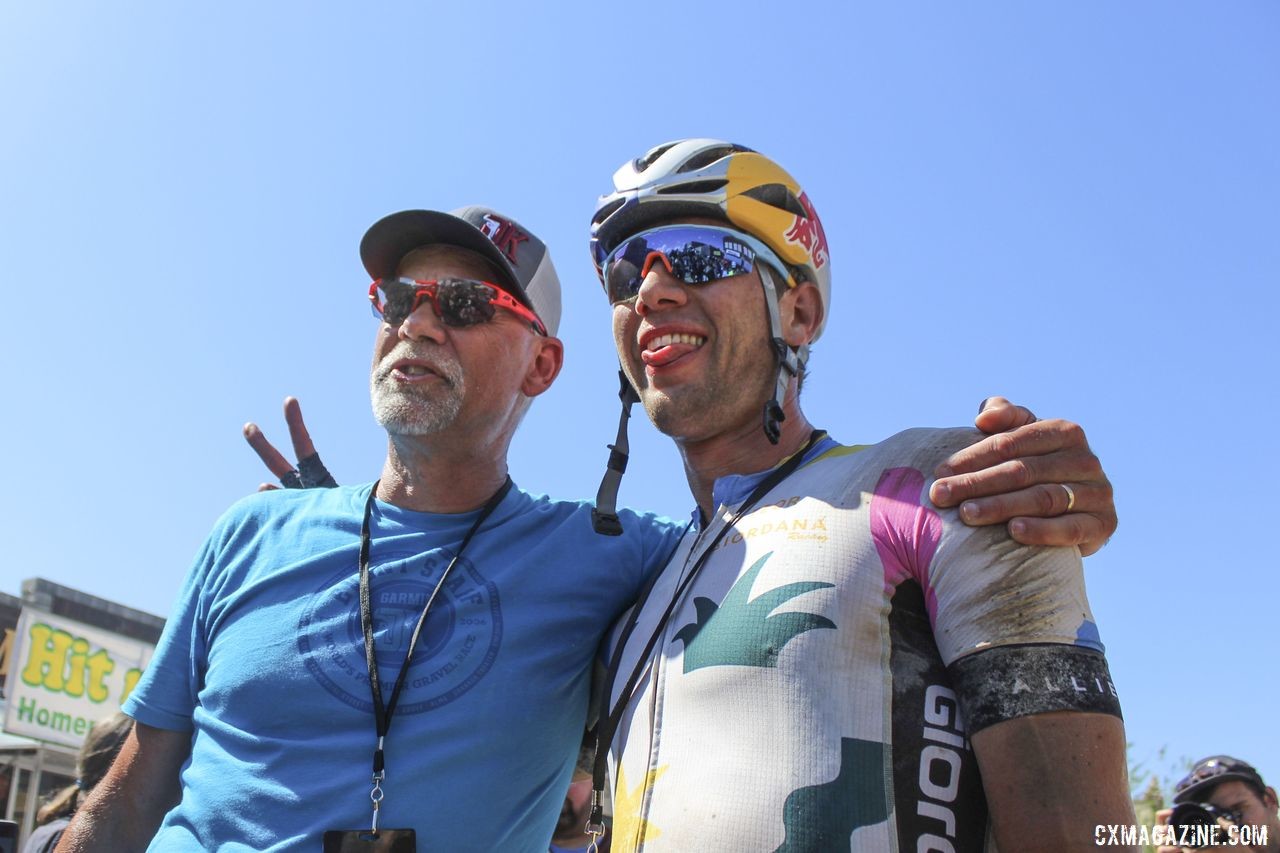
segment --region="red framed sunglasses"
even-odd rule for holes
[[[534,331],[543,336],[547,335],[546,327],[534,312],[498,286],[484,281],[456,278],[445,278],[437,280],[418,280],[407,278],[375,280],[370,286],[368,295],[375,315],[390,325],[399,326],[426,300],[430,301],[437,316],[449,327],[463,328],[491,321],[498,307],[509,311],[530,324]]]

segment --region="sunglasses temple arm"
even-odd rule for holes
[[[761,281],[765,294],[769,318],[771,343],[778,367],[773,397],[765,403],[763,415],[763,427],[765,435],[771,444],[777,444],[781,434],[781,423],[786,417],[781,405],[792,377],[797,377],[803,372],[807,359],[807,344],[794,349],[788,346],[781,334],[780,313],[773,271],[765,264],[759,264]]]
[[[592,512],[593,529],[598,534],[616,536],[621,534],[623,530],[617,511],[617,499],[622,477],[625,472],[629,455],[628,424],[632,405],[640,400],[623,372],[619,370],[620,389],[618,394],[622,404],[617,435],[614,444],[607,445],[611,451],[606,470],[596,497],[596,505]]]

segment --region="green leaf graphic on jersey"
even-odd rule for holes
[[[842,737],[840,770],[836,778],[828,783],[796,789],[786,799],[783,812],[785,842],[773,853],[810,853],[849,849],[850,836],[857,828],[876,824],[886,820],[889,814],[889,799],[885,785],[885,747],[882,743]]]
[[[769,615],[779,606],[803,593],[834,586],[824,582],[795,582],[763,593],[749,601],[748,596],[765,562],[773,555],[771,551],[759,559],[739,578],[719,605],[705,597],[695,597],[696,622],[685,625],[674,636],[685,643],[683,671],[687,673],[701,667],[721,665],[776,667],[779,651],[790,641],[802,633],[819,628],[836,628],[835,624],[825,617],[812,613],[786,612]]]

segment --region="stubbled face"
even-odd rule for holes
[[[370,381],[373,412],[378,423],[391,434],[420,436],[440,432],[458,423],[460,418],[488,417],[496,421],[522,403],[518,380],[521,349],[527,345],[527,327],[507,311],[498,311],[494,321],[466,328],[449,328],[437,316],[429,300],[425,300],[399,327],[381,323],[375,345]],[[493,280],[493,272],[479,257],[468,251],[446,246],[433,246],[413,251],[402,260],[396,275],[424,281],[452,277]]]
[[[701,441],[735,429],[760,427],[764,402],[771,396],[773,360],[769,349],[767,310],[758,270],[747,275],[691,286],[672,276],[661,263],[655,263],[640,287],[635,302],[613,306],[613,331],[621,362],[653,423],[664,433],[680,441]]]
[[[1233,849],[1256,851],[1280,851],[1280,818],[1277,814],[1277,805],[1276,796],[1273,789],[1268,788],[1266,798],[1260,799],[1256,791],[1240,780],[1229,780],[1216,785],[1211,791],[1208,800],[1210,804],[1237,812],[1241,815],[1241,824],[1256,827],[1268,826],[1267,844],[1263,846],[1237,847]]]

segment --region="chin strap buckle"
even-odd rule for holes
[[[787,418],[780,402],[785,399],[787,388],[792,377],[798,377],[803,373],[807,359],[807,345],[791,349],[781,337],[772,337],[771,344],[778,367],[774,395],[764,405],[764,432],[771,444],[777,444],[781,434],[781,422]]]

